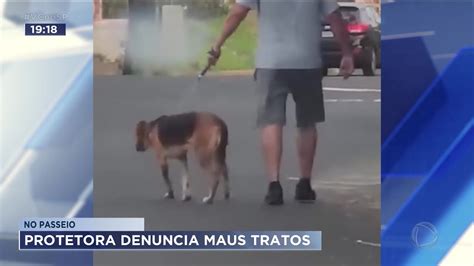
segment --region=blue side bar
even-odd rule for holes
[[[382,143],[386,143],[392,134],[396,134],[396,128],[401,122],[404,116],[415,104],[417,100],[426,90],[436,77],[437,73],[426,47],[423,39],[419,37],[385,40],[382,43],[383,73],[381,80],[382,89],[381,94],[383,101],[381,108],[383,116],[381,127],[381,135]]]
[[[48,200],[75,201],[90,181],[93,175],[93,115],[92,58],[90,58],[86,66],[79,75],[72,86],[58,104],[52,113],[42,125],[32,140],[28,143],[27,148],[37,150],[39,157],[31,166],[33,188],[32,193],[35,199]]]
[[[461,51],[441,76],[426,92],[407,114],[389,140],[382,147],[382,175],[403,175],[414,176],[427,174],[433,165],[452,142],[459,132],[474,115],[474,109],[471,104],[474,97],[474,91],[472,87],[474,76],[474,48],[466,48]]]
[[[438,226],[444,215],[448,213],[465,189],[469,189],[474,178],[474,168],[472,164],[474,156],[474,108],[472,104],[474,97],[474,48],[467,48],[462,50],[440,77],[416,104],[400,127],[398,132],[382,151],[382,168],[390,177],[390,182],[383,183],[382,204],[382,220],[387,225],[382,234],[382,265],[413,265],[413,261],[427,265],[436,264],[445,254],[472,221],[472,214],[467,210],[459,212],[456,217],[456,225],[446,231],[440,232],[439,241],[431,251],[421,250],[413,245],[411,231],[418,222],[429,222]],[[409,187],[406,181],[411,177],[419,177],[421,181]],[[390,190],[394,190],[405,197],[394,197]],[[412,256],[417,259],[408,261]],[[466,206],[461,201],[459,206]],[[392,206],[399,205],[398,209]]]
[[[69,202],[72,206],[92,179],[93,142],[92,91],[92,57],[63,97],[27,145],[27,149],[35,149],[40,155],[30,168],[31,173],[32,193],[35,201],[47,201],[63,203]],[[0,239],[0,257],[2,261],[14,261],[18,263],[32,264],[63,265],[93,265],[93,260],[92,252],[18,252],[18,239]],[[92,202],[92,195],[85,200],[83,207],[79,209],[77,217],[93,217]]]
[[[472,48],[458,52],[464,47],[474,47],[474,2],[470,0],[442,0],[436,1],[397,0],[393,1],[382,1],[382,35],[382,69],[382,198],[381,219],[383,227],[382,248],[382,265],[437,265],[458,237],[474,219],[472,215],[472,203],[474,199],[474,190],[473,177],[468,177],[473,168],[460,169],[447,166],[468,158],[472,163],[472,154],[468,152],[459,152],[460,145],[467,145],[470,140],[466,133],[473,114],[474,71],[473,67]],[[415,248],[412,242],[411,235],[412,228],[419,222],[428,222],[433,223],[439,234],[440,241],[434,246],[423,248]],[[444,183],[436,187],[435,180],[445,175]],[[419,67],[412,68],[412,63]],[[412,53],[411,49],[418,51]],[[456,143],[462,140],[462,144]]]
[[[439,55],[454,54],[463,47],[474,44],[474,30],[473,23],[474,5],[472,0],[396,0],[391,3],[382,5],[382,35],[389,35],[405,33],[428,32],[434,33],[434,35],[424,38],[427,49],[430,55],[434,56]],[[435,64],[438,70],[443,69],[450,60],[435,60]],[[408,65],[413,58],[406,58],[406,65]]]
[[[472,191],[474,176],[474,167],[472,167],[472,158],[474,158],[474,120],[471,120],[442,158],[439,163],[410,198],[406,202],[402,209],[387,227],[382,235],[382,265],[436,265],[443,257],[473,220],[472,205],[473,196]],[[442,219],[452,208],[459,207],[455,215],[455,226],[451,226],[448,230],[438,231],[437,242],[431,247],[417,247],[412,240],[412,231],[416,224],[423,222],[433,223],[437,227],[443,227]],[[463,195],[461,202],[457,199]]]

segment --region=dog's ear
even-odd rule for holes
[[[142,120],[143,121],[139,121],[136,126],[136,135],[137,139],[141,139],[145,137],[146,133],[147,126],[148,124],[147,122]]]
[[[144,152],[146,149],[146,135],[148,124],[146,121],[141,121],[137,123],[135,133],[136,141],[135,145],[136,147],[136,151],[140,152]]]

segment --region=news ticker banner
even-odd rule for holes
[[[65,250],[215,250],[280,251],[320,251],[322,247],[322,233],[318,231],[145,231],[144,218],[73,218],[69,219],[59,218],[30,218],[22,221],[19,228],[19,250],[54,250],[58,251]]]

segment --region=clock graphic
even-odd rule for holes
[[[57,35],[62,36],[66,35],[66,24],[64,23],[26,23],[25,26],[25,35],[27,36],[42,35]]]

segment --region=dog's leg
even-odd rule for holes
[[[164,196],[164,198],[170,199],[174,199],[174,193],[173,191],[171,182],[169,178],[169,172],[168,163],[166,158],[162,158],[160,161],[161,171],[162,171],[162,175],[164,179],[168,189],[167,193]]]
[[[189,177],[189,170],[188,166],[187,155],[185,154],[181,156],[180,156],[179,160],[180,160],[183,166],[182,185],[182,199],[183,201],[187,201],[191,200],[190,188]]]
[[[203,203],[210,204],[212,204],[218,187],[221,175],[221,172],[214,160],[207,166],[210,166],[209,172],[211,173],[210,179],[210,183],[209,194],[207,197],[203,198]]]
[[[216,193],[217,188],[219,184],[219,176],[217,175],[212,175],[211,177],[210,184],[209,194],[208,196],[203,198],[203,203],[210,204],[212,204]]]

